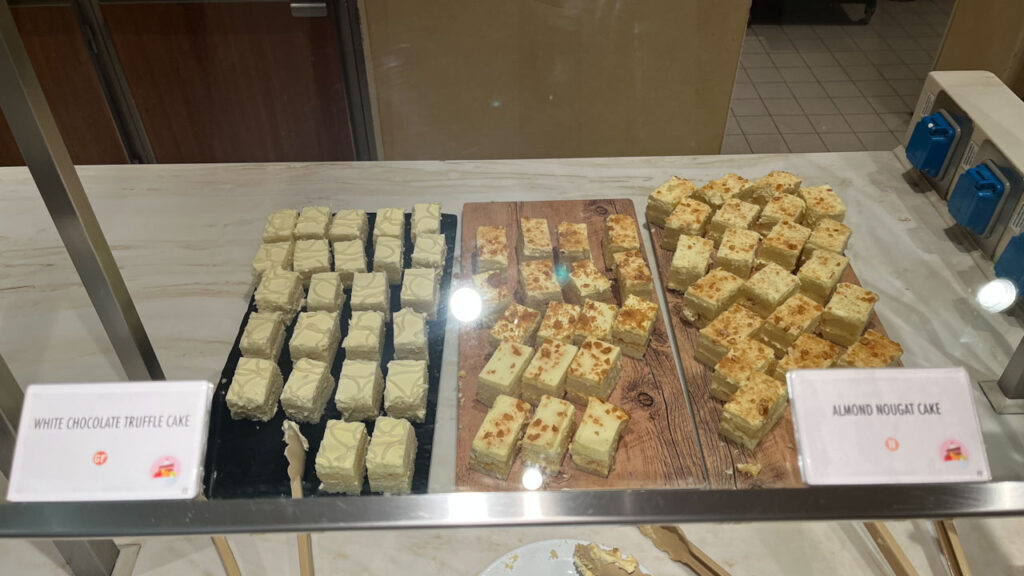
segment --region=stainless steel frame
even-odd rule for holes
[[[980,385],[996,412],[1000,414],[1024,414],[1024,339],[1018,344],[1005,369],[997,381],[981,381]]]

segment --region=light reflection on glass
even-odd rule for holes
[[[454,291],[451,296],[449,303],[449,307],[453,316],[461,322],[471,322],[476,320],[480,316],[482,309],[482,301],[480,295],[474,288],[468,287],[461,287]]]
[[[999,278],[991,281],[981,287],[976,296],[977,301],[981,308],[989,312],[996,313],[1004,311],[1014,304],[1017,298],[1017,290],[1013,282],[1003,278]]]
[[[528,467],[524,469],[522,477],[522,484],[524,489],[532,491],[540,488],[543,483],[543,476],[540,470],[535,467]]]

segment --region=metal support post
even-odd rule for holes
[[[980,385],[997,413],[1004,414],[1019,414],[1024,413],[1024,338],[1018,344],[1000,378],[996,381],[982,381]]]

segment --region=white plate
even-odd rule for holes
[[[508,553],[494,562],[479,575],[482,576],[578,576],[573,563],[573,552],[576,544],[588,542],[575,539],[554,539],[527,544]],[[651,572],[641,565],[641,569],[649,574]],[[602,545],[606,550],[612,547]]]

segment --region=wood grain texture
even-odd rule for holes
[[[711,396],[710,392],[713,370],[697,361],[694,355],[698,339],[699,329],[683,320],[681,315],[683,294],[667,288],[667,278],[671,265],[672,251],[661,248],[663,229],[648,224],[656,257],[659,274],[669,307],[669,311],[678,349],[685,382],[688,390],[705,459],[710,488],[797,487],[804,485],[801,479],[790,406],[786,408],[785,415],[753,452],[722,438],[719,434],[721,415],[724,403]],[[753,478],[737,471],[737,464],[758,464],[762,466],[760,473]],[[861,285],[851,265],[846,270],[840,281]],[[876,313],[872,312],[867,328],[886,333]]]
[[[295,18],[290,15],[288,2],[240,2],[214,3],[179,3],[104,4],[102,10],[158,163],[198,162],[337,161],[354,159],[333,10],[336,4],[328,2],[328,18]]]
[[[631,419],[623,434],[613,471],[607,479],[580,472],[570,464],[571,458],[567,455],[558,476],[545,480],[547,489],[593,489],[683,487],[702,487],[706,484],[699,446],[684,392],[680,382],[662,315],[656,323],[649,348],[643,360],[622,357],[622,375],[609,401],[625,409]],[[518,217],[542,217],[547,219],[555,247],[558,222],[586,222],[592,255],[597,263],[602,258],[601,241],[605,216],[612,213],[624,213],[636,217],[632,201],[627,199],[594,200],[509,203],[468,203],[463,210],[462,253],[462,277],[468,280],[473,270],[476,229],[482,225],[500,225],[506,227],[510,249],[509,286],[516,286],[518,279],[515,249],[519,231]],[[469,457],[472,441],[487,411],[487,407],[475,399],[477,376],[489,357],[488,328],[466,324],[461,330],[459,356],[459,392],[456,483],[459,489],[481,491],[521,489],[522,466],[518,459],[507,481],[498,480],[469,469]],[[582,417],[583,407],[577,406],[577,422]]]
[[[71,6],[17,6],[11,8],[19,32],[41,87],[72,160],[76,164],[121,164],[127,162],[127,156],[112,118]],[[24,161],[5,118],[0,112],[0,166],[23,165]]]

